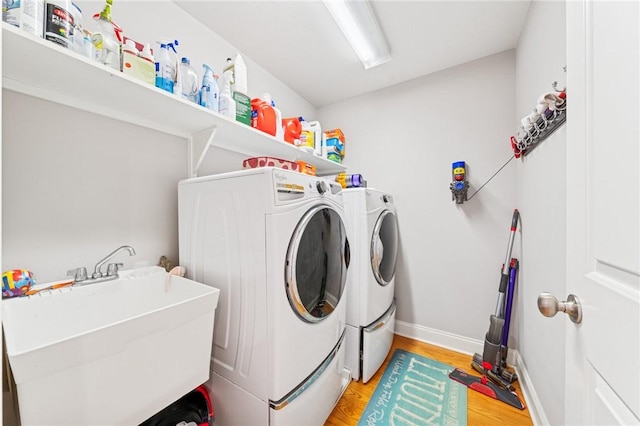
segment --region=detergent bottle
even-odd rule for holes
[[[294,145],[299,145],[300,136],[302,131],[302,126],[300,121],[300,117],[293,117],[291,118],[283,118],[282,122],[284,133],[284,141]]]
[[[271,105],[269,94],[263,94],[262,99],[258,98],[252,99],[251,104],[252,109],[251,114],[251,126],[271,135],[275,137],[277,129],[277,117],[275,111]]]
[[[219,101],[219,113],[235,121],[236,119],[236,106],[231,94],[231,86],[232,74],[230,70],[226,70],[223,75],[223,88],[220,94]]]
[[[263,102],[260,98],[255,98],[251,100],[251,116],[250,123],[253,128],[259,129],[259,125],[263,120],[263,113],[261,109]]]
[[[284,140],[284,130],[282,124],[282,116],[281,111],[277,108],[275,103],[271,97],[270,93],[263,93],[262,98],[263,101],[272,107],[275,112],[276,132],[274,136],[279,140]]]
[[[200,93],[200,105],[215,112],[219,112],[219,90],[214,73],[214,71],[208,64],[203,64],[204,71]]]
[[[314,147],[314,135],[312,131],[310,123],[306,121],[303,117],[299,117],[301,125],[301,132],[298,145],[297,146],[301,149],[307,152],[313,153]]]

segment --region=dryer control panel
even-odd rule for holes
[[[273,181],[275,192],[276,204],[286,203],[291,201],[304,199],[312,197],[317,197],[340,200],[338,202],[342,203],[342,188],[339,184],[328,179],[278,169],[273,171]]]

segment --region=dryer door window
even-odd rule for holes
[[[370,256],[373,273],[378,283],[383,286],[387,285],[393,278],[395,274],[397,251],[397,224],[395,214],[387,209],[379,217],[375,225],[371,242]]]
[[[326,206],[318,206],[306,213],[296,228],[289,245],[285,267],[285,276],[288,299],[295,313],[304,320],[310,322],[318,322],[330,315],[336,307],[342,297],[345,287],[349,252],[344,224],[339,214],[334,210]]]

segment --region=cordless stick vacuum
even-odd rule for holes
[[[502,377],[512,382],[516,380],[515,373],[511,373],[506,370],[504,370],[507,366],[508,341],[511,315],[512,311],[516,280],[519,263],[517,259],[512,258],[510,264],[510,275],[507,294],[505,313],[505,322],[502,334],[499,361],[498,365]]]
[[[510,318],[505,322],[505,299],[509,299],[508,312],[510,317],[517,266],[517,260],[514,259],[514,268],[511,267],[512,263],[511,255],[519,218],[518,210],[514,209],[511,226],[509,241],[505,260],[502,267],[498,299],[494,315],[490,315],[490,326],[486,336],[482,355],[474,354],[471,367],[484,374],[502,387],[509,389],[516,377],[505,369],[506,365],[506,359],[508,332]],[[508,289],[512,290],[507,298]]]

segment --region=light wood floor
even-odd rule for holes
[[[325,426],[352,426],[356,425],[385,369],[387,364],[396,348],[407,350],[462,369],[474,375],[479,375],[470,367],[471,356],[459,353],[396,335],[390,352],[382,367],[367,384],[352,381],[325,424]],[[521,410],[472,390],[467,389],[468,426],[481,425],[529,425],[533,424],[527,409]],[[519,397],[524,400],[518,381],[514,384]]]

